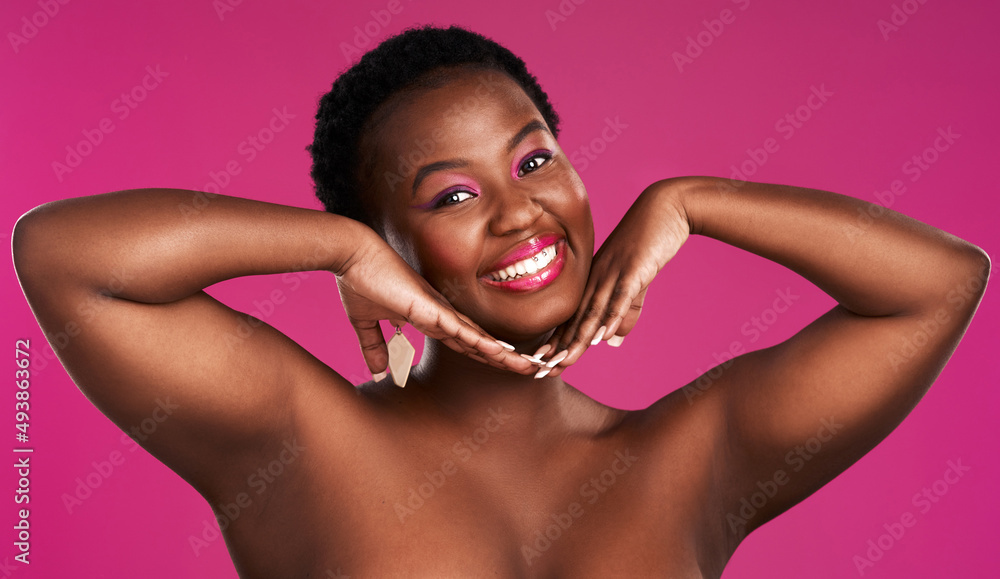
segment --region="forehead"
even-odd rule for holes
[[[369,182],[385,192],[388,185],[383,173],[404,181],[410,178],[419,166],[435,160],[453,157],[468,157],[499,152],[514,132],[521,128],[526,121],[541,116],[534,104],[517,82],[502,72],[491,70],[462,70],[451,72],[429,84],[391,98],[373,116],[374,129],[366,137],[367,149],[370,153]]]

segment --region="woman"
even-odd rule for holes
[[[559,118],[522,61],[495,43],[465,30],[427,27],[390,38],[337,80],[317,114],[313,176],[328,213],[180,190],[127,191],[49,203],[22,216],[13,234],[16,270],[34,313],[47,333],[86,318],[86,325],[59,356],[75,381],[100,410],[127,432],[159,405],[171,414],[139,443],[195,487],[215,509],[235,565],[243,577],[328,577],[617,576],[718,577],[744,536],[816,491],[874,447],[911,411],[950,357],[981,300],[990,261],[980,249],[937,229],[855,199],[821,191],[702,177],[666,179],[647,186],[595,256],[593,227],[585,188],[557,142]],[[646,288],[692,234],[709,236],[790,267],[835,298],[839,304],[785,343],[742,354],[641,411],[607,408],[565,383],[559,375],[601,340],[619,346],[638,321]],[[357,388],[272,327],[214,301],[203,288],[236,275],[332,270],[373,380]],[[406,356],[395,356],[392,381],[384,375],[390,356],[378,324],[411,324],[427,336],[423,357],[407,378]]]

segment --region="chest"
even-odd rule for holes
[[[624,432],[598,440],[570,436],[528,447],[488,425],[461,435],[420,438],[413,433],[396,432],[394,436],[371,435],[360,439],[349,449],[317,432],[301,441],[308,450],[281,486],[276,484],[258,523],[242,542],[234,530],[232,546],[248,553],[246,566],[258,567],[251,559],[269,551],[277,558],[289,557],[303,576],[456,577],[601,577],[614,576],[699,578],[714,529],[705,519],[711,509],[711,469],[691,445],[664,446],[663,442]]]

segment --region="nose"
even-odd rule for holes
[[[499,190],[495,196],[496,201],[494,209],[494,214],[490,222],[490,232],[497,237],[530,229],[543,213],[544,209],[530,189],[513,185]]]

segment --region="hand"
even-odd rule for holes
[[[548,356],[548,362],[560,358],[551,371],[542,375],[558,376],[564,369],[578,360],[590,345],[609,338],[612,345],[619,345],[637,323],[648,286],[657,274],[678,251],[690,234],[690,224],[679,198],[685,181],[668,179],[653,184],[645,189],[595,255],[582,301],[573,317],[556,329],[549,341],[539,351]]]
[[[530,372],[532,364],[489,335],[467,317],[455,310],[447,300],[419,275],[383,240],[373,232],[364,237],[358,250],[337,275],[338,288],[346,313],[357,334],[365,361],[373,376],[386,370],[388,362],[388,350],[379,324],[379,320],[388,320],[397,327],[409,323],[422,333],[440,341],[453,350],[494,366],[522,373]]]

